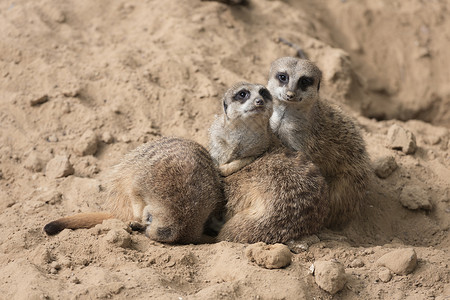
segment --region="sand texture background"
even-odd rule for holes
[[[448,299],[450,295],[449,273],[450,179],[449,134],[450,121],[450,3],[444,0],[371,1],[251,0],[245,7],[197,0],[94,1],[2,0],[0,7],[0,299],[395,299]],[[54,237],[45,236],[41,228],[49,221],[68,214],[102,210],[105,196],[105,180],[111,167],[126,153],[144,142],[168,135],[187,137],[207,146],[207,130],[220,106],[221,96],[228,86],[241,80],[266,84],[270,62],[281,56],[296,55],[295,49],[277,41],[281,37],[300,46],[323,71],[322,96],[338,103],[360,123],[374,167],[393,158],[399,167],[384,180],[374,174],[362,215],[342,230],[323,230],[307,250],[294,254],[290,265],[282,269],[265,269],[248,260],[244,253],[247,245],[222,242],[216,244],[173,246],[156,243],[137,233],[123,235],[124,223],[112,220],[88,230],[65,231]],[[343,290],[333,296],[318,287],[308,268],[317,260],[337,261],[345,267],[347,283]],[[399,275],[380,265],[379,257],[396,250],[406,251],[412,247],[417,255],[417,267],[408,275]],[[415,134],[418,149],[411,155],[388,147],[388,129],[395,124]]]

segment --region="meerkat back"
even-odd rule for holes
[[[116,166],[110,180],[108,200],[112,214],[126,221],[132,220],[146,224],[146,233],[151,239],[162,242],[177,243],[194,243],[200,240],[206,221],[217,205],[223,201],[223,189],[218,173],[209,154],[205,148],[195,142],[179,138],[162,138],[156,141],[145,144],[126,155],[122,162]]]

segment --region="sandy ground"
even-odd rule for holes
[[[247,7],[230,7],[221,3],[195,0],[98,1],[0,0],[0,299],[333,299],[446,299],[450,297],[449,271],[450,181],[449,134],[450,122],[450,25],[448,1],[368,1],[283,1],[251,0]],[[173,246],[156,243],[135,232],[120,239],[113,236],[126,225],[112,220],[89,230],[66,231],[50,238],[41,231],[44,224],[58,217],[78,212],[103,210],[105,179],[111,167],[126,153],[144,142],[166,135],[184,136],[207,146],[207,129],[220,107],[220,97],[229,85],[240,80],[265,83],[270,62],[281,56],[295,55],[295,49],[278,42],[280,36],[298,45],[324,71],[323,96],[342,105],[361,125],[374,167],[381,168],[383,162],[394,161],[399,167],[383,179],[374,174],[362,215],[342,230],[325,230],[317,235],[308,250],[294,254],[290,265],[281,269],[265,269],[250,261],[245,254],[246,245],[222,242],[216,244]],[[343,290],[332,296],[317,285],[309,267],[317,260],[336,261],[343,265],[347,282]],[[394,123],[411,132],[416,137],[417,149],[412,155],[388,148],[388,130]],[[383,266],[379,259],[385,254],[405,253],[413,249],[417,256],[417,264],[409,275],[396,274],[393,266]],[[76,150],[86,131],[98,139],[94,156]],[[73,166],[73,175],[55,178],[65,162]]]

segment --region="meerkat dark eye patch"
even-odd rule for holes
[[[283,85],[287,84],[289,81],[289,75],[283,72],[284,73],[277,73],[276,77],[280,82]]]
[[[250,97],[250,92],[248,90],[244,89],[243,89],[239,91],[234,95],[233,99],[237,101],[243,102],[249,99]]]
[[[265,88],[261,88],[259,91],[259,93],[264,99],[264,100],[268,101],[272,101],[272,96],[269,91]]]
[[[314,78],[306,76],[301,76],[298,82],[298,84],[299,88],[303,91],[306,91],[308,87],[314,84]]]

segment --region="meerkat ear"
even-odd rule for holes
[[[320,86],[321,80],[319,79],[317,90],[318,92],[320,88]]]

